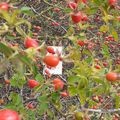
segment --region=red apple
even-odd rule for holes
[[[28,48],[33,47],[34,48],[38,47],[38,42],[34,39],[33,39],[30,37],[26,37],[25,42],[25,47]]]
[[[34,87],[39,86],[39,82],[38,82],[35,80],[32,79],[28,81],[28,84],[30,88],[36,88]]]
[[[108,2],[110,6],[114,6],[118,1],[119,0],[108,0]]]
[[[8,11],[9,7],[8,3],[4,2],[5,3],[1,3],[0,6],[0,10]]]
[[[73,10],[77,8],[77,4],[74,2],[69,2],[68,5],[69,8]]]
[[[76,12],[78,13],[72,13],[71,17],[73,22],[75,23],[79,23],[82,19],[82,13],[80,12]]]

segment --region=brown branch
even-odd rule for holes
[[[56,21],[48,17],[38,13],[32,6],[30,6],[34,13],[36,13],[39,17],[41,15],[43,17],[50,20],[50,21],[55,22],[56,22]],[[67,31],[64,27],[60,25],[60,26],[67,34]]]
[[[120,112],[120,108],[116,109],[110,109],[106,110],[102,109],[89,109],[84,108],[76,110],[75,109],[74,113],[77,112],[83,112],[81,111],[85,112],[84,111],[92,112],[105,113],[109,113]]]

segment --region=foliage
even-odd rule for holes
[[[0,8],[0,75],[4,75],[0,88],[4,87],[8,89],[5,96],[2,92],[1,97],[5,102],[1,103],[4,108],[12,109],[18,112],[23,120],[36,120],[37,118],[41,118],[46,115],[50,118],[46,119],[58,119],[55,117],[61,116],[67,119],[71,116],[75,119],[81,120],[87,118],[94,118],[94,111],[92,114],[88,112],[88,116],[86,111],[81,109],[87,109],[92,108],[92,110],[97,109],[118,109],[120,106],[119,102],[120,98],[119,91],[120,69],[120,55],[119,48],[120,44],[119,39],[119,29],[120,25],[119,10],[119,6],[117,3],[111,6],[107,0],[89,0],[86,2],[81,0],[77,3],[73,2],[77,7],[72,6],[72,0],[70,3],[62,2],[55,3],[52,1],[45,0],[43,2],[49,6],[47,10],[43,10],[39,14],[32,6],[28,7],[25,6],[21,7],[14,7],[14,1],[9,4],[9,10],[5,10]],[[43,60],[46,55],[47,47],[48,45],[44,43],[50,39],[52,39],[51,43],[55,44],[62,39],[68,39],[69,44],[66,48],[64,45],[64,54],[63,58],[57,50],[58,63],[60,59],[67,64],[73,64],[71,69],[63,67],[65,70],[63,74],[67,76],[66,80],[62,79],[64,83],[61,88],[60,82],[54,84],[53,81],[54,77],[46,71],[46,75],[43,74],[44,61]],[[76,106],[70,103],[70,110],[62,112],[64,102],[61,102],[62,97],[66,99],[74,96],[80,99],[80,104]],[[54,30],[60,28],[66,31],[64,35],[60,36],[49,34],[50,30],[45,31],[43,26],[41,29],[42,23],[48,27],[53,27]],[[111,82],[106,79],[105,75],[111,71],[116,72],[119,80],[116,82]],[[32,45],[32,41],[29,48],[25,46],[26,39],[28,36],[37,43],[38,41],[38,46]],[[53,17],[60,13],[64,15],[58,16],[61,20],[67,20],[65,28],[61,23],[55,21]],[[30,88],[28,82],[30,79],[38,81],[39,85],[33,88]],[[71,16],[75,14],[75,19],[80,19],[75,22]],[[81,111],[76,113],[78,107]],[[4,81],[10,80],[9,84]],[[65,92],[65,95],[61,94],[61,93]],[[80,14],[76,14],[80,11]],[[54,87],[58,86],[57,89]],[[70,4],[68,6],[65,4]],[[59,76],[55,76],[56,78]],[[79,117],[75,116],[78,115]]]

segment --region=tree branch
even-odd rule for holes
[[[80,112],[85,111],[92,112],[105,113],[109,113],[120,112],[120,108],[118,109],[106,109],[108,110],[102,109],[91,109],[81,108],[83,109],[79,109],[73,112]]]

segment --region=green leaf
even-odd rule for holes
[[[47,111],[48,107],[48,103],[44,103],[39,105],[39,109],[37,111],[39,115],[45,114],[44,113]]]
[[[88,24],[84,24],[80,23],[78,24],[81,29],[83,30],[91,26]],[[80,32],[80,37],[81,36],[85,36],[85,33],[82,33],[84,35],[81,35],[81,34]]]
[[[89,55],[90,57],[91,54],[89,50],[83,50],[83,52],[82,53],[88,56]]]
[[[86,36],[79,36],[79,39],[83,41],[86,40]],[[75,40],[75,42],[76,42],[76,41]]]
[[[32,64],[32,71],[34,75],[34,78],[38,73],[38,67],[34,64]]]
[[[93,14],[97,13],[98,9],[97,7],[94,7],[92,8],[87,9],[87,7],[85,11],[87,14]]]
[[[11,79],[11,86],[15,87],[22,88],[22,87],[26,82],[26,80],[24,76],[19,74],[14,74]]]
[[[104,94],[106,89],[103,85],[99,85],[94,87],[91,89],[91,92],[97,95]]]
[[[84,60],[88,63],[91,63],[93,59],[92,57],[89,57]]]
[[[111,33],[116,41],[117,39],[118,41],[118,34],[114,28],[113,27]]]
[[[81,77],[82,76],[86,76],[87,77],[91,76],[92,70],[89,66],[87,62],[83,61],[85,62],[79,62],[79,61],[75,63],[75,67],[76,66],[73,70],[72,68],[72,72],[80,76]],[[85,69],[82,69],[83,68]]]
[[[28,112],[28,116],[27,120],[36,120],[35,112],[36,111],[28,110],[27,114]]]
[[[81,79],[78,81],[79,83],[78,87],[79,89],[88,88],[88,81],[86,77],[84,76],[80,76]]]
[[[22,11],[20,12],[29,11],[32,9],[29,7],[23,7],[20,9]]]
[[[115,103],[115,108],[120,108],[120,96],[114,95]]]
[[[79,93],[79,91],[77,87],[75,86],[71,86],[69,87],[68,88],[69,93],[72,97],[73,96]]]
[[[28,15],[34,15],[34,14],[31,9],[30,7],[22,7],[20,11],[22,11],[20,12]]]
[[[103,44],[102,50],[102,54],[108,57],[109,55],[110,57],[109,50],[108,46],[104,45]]]
[[[21,55],[23,54],[18,54],[14,57],[16,58],[23,62],[23,63],[27,65],[31,68],[32,62],[33,61],[29,58],[28,58],[26,54]]]
[[[40,82],[44,80],[43,76],[41,74],[37,74],[35,78],[36,80]]]
[[[47,111],[48,117],[49,115],[51,119],[52,119],[54,115],[53,116],[53,112],[49,109]]]
[[[17,37],[7,35],[6,38],[6,39],[11,40],[17,39],[15,38]]]
[[[91,100],[89,100],[89,105],[90,109],[91,107],[96,105],[97,103],[95,101]]]
[[[13,49],[12,49],[4,44],[2,43],[0,43],[0,52],[2,53],[7,57],[11,56],[13,53]]]
[[[18,18],[17,17],[20,12],[19,10],[15,10],[12,14],[12,15],[9,22],[10,25],[14,25],[17,21],[18,23]]]
[[[22,104],[21,99],[19,95],[19,94],[13,92],[10,94],[10,98],[15,105],[19,105],[21,102]]]
[[[116,21],[113,21],[114,26],[119,27],[120,27],[120,22],[115,20]]]
[[[84,105],[86,101],[86,92],[83,88],[83,90],[79,90],[79,94],[80,100],[82,105]]]
[[[41,96],[36,99],[40,102],[41,102],[41,104],[45,102],[45,104],[48,100],[47,96],[45,95]]]
[[[57,102],[55,101],[58,100],[59,96],[59,93],[55,93],[55,92],[51,94],[52,100],[53,102]]]
[[[92,76],[93,80],[92,78],[93,82],[96,82],[98,84],[104,84],[104,82],[103,78],[100,78],[96,76]]]
[[[69,8],[65,8],[64,11],[66,13],[70,13],[71,11],[71,9]]]
[[[105,92],[106,94],[110,93],[111,84],[107,81],[106,82],[104,81],[103,87],[105,88]]]
[[[20,112],[24,111],[24,108],[21,97],[19,96],[20,95],[14,92],[11,92],[10,96],[9,97],[10,101],[11,100],[6,106],[7,108],[12,109],[16,111],[20,111]]]
[[[94,3],[98,5],[102,4],[101,3],[101,0],[94,0]]]
[[[79,82],[80,78],[79,76],[69,76],[68,78],[68,82],[72,83],[77,82]]]

